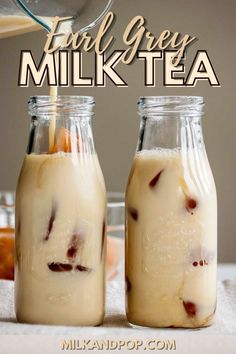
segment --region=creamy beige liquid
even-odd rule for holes
[[[193,327],[206,326],[212,323],[216,302],[217,233],[217,206],[215,186],[212,175],[205,152],[194,150],[184,152],[161,149],[137,153],[134,162],[127,189],[126,202],[126,270],[127,292],[127,315],[130,322],[137,325],[156,327]]]
[[[0,39],[18,35],[30,32],[41,30],[44,28],[41,26],[30,17],[22,14],[23,15],[1,15],[0,18]],[[39,18],[51,28],[52,27],[52,23],[54,19],[53,17],[48,17],[42,16]],[[71,28],[71,23],[68,21],[59,25],[59,28],[65,31],[65,32],[70,30]],[[57,42],[59,42],[59,38],[56,38]]]
[[[0,16],[0,39],[2,38],[6,38],[6,37],[19,35],[24,33],[36,31],[42,29],[42,27],[33,20],[31,18],[24,16]]]
[[[106,202],[104,181],[96,155],[55,153],[47,155],[26,155],[17,188],[16,209],[16,278],[15,287],[16,313],[18,321],[32,323],[72,325],[98,325],[102,323],[104,315],[104,298],[105,226]],[[4,22],[0,35],[6,37],[41,28],[29,18],[16,16],[0,21],[0,25]],[[56,118],[56,106],[55,113],[50,119],[49,132],[49,153],[53,150],[55,142]],[[71,32],[71,23],[65,22],[60,27],[60,32]],[[58,87],[50,87],[50,94],[56,101],[58,93]],[[58,52],[55,54],[56,68],[58,72]],[[51,26],[52,18],[43,18]],[[60,37],[55,40],[56,45],[60,45]]]
[[[16,226],[17,230],[16,247],[16,283],[15,287],[16,301],[16,313],[18,321],[32,323],[75,325],[98,325],[103,322],[104,310],[104,296],[105,226],[106,202],[104,181],[96,154],[91,155],[84,153],[76,157],[68,153],[59,153],[50,155],[26,155],[18,184],[16,196]]]
[[[51,116],[49,127],[49,151],[52,151],[53,148],[55,143],[55,139],[56,121],[56,108],[55,110],[55,114]],[[58,94],[58,86],[51,86],[49,91],[49,95],[56,101]],[[57,73],[58,71],[58,53],[55,53],[55,57],[56,67]]]
[[[52,151],[55,141],[56,120],[56,110],[55,108],[55,113],[51,118],[49,128],[49,151]],[[67,21],[60,24],[59,29],[62,33],[68,33],[72,31],[72,26],[71,22]],[[55,99],[55,101],[56,101],[58,94],[58,86],[51,86],[50,88],[49,95]],[[55,61],[57,76],[58,78],[59,66],[59,51],[58,51],[54,53],[55,57]],[[55,41],[55,45],[60,45],[61,39],[60,37],[56,37]],[[52,20],[54,19],[47,18],[47,22],[50,28],[52,25]]]

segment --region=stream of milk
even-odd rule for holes
[[[32,19],[28,17],[24,16],[18,16],[11,15],[7,16],[0,16],[0,38],[6,38],[12,36],[16,36],[16,35],[39,30],[43,28]],[[56,123],[56,105],[55,108],[55,112],[52,117],[50,122],[49,129],[49,151],[53,151],[52,150],[54,146]],[[58,30],[62,33],[68,33],[72,31],[72,22],[68,21],[59,23]],[[50,88],[49,95],[53,98],[53,102],[57,102],[56,101],[58,94],[58,86],[51,86]],[[51,29],[54,18],[49,17],[43,17],[43,22],[48,24]],[[53,55],[55,55],[55,59],[56,71],[58,75],[58,51]],[[55,40],[55,45],[60,45],[61,37],[57,37]]]

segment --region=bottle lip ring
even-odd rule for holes
[[[157,116],[175,114],[181,114],[187,116],[201,116],[203,113],[204,100],[202,96],[141,96],[138,101],[139,114],[142,115],[153,116]]]
[[[93,109],[95,102],[94,97],[90,96],[63,95],[54,96],[44,95],[39,95],[35,96],[30,96],[28,103],[28,113],[32,116],[43,116],[44,119],[49,119],[51,115],[62,116],[66,116],[70,115],[72,117],[76,117],[82,116],[87,117],[94,114]]]

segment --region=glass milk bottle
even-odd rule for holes
[[[127,187],[126,196],[126,296],[127,302],[126,309],[129,322],[136,325],[155,327],[201,327],[210,325],[213,321],[216,305],[217,232],[217,203],[215,185],[207,157],[202,134],[201,121],[203,102],[202,97],[176,97],[141,97],[139,103],[139,113],[141,117],[141,122],[138,145]]]
[[[74,96],[59,96],[55,98],[47,96],[39,96],[30,98],[29,105],[29,111],[32,117],[31,127],[28,148],[19,177],[16,195],[16,244],[15,295],[17,320],[21,322],[64,325],[85,325],[94,326],[102,323],[104,315],[104,278],[106,218],[106,195],[104,181],[94,146],[91,124],[91,118],[93,114],[94,99],[90,97]]]

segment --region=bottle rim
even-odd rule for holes
[[[53,116],[57,117],[70,116],[70,118],[77,117],[86,117],[94,115],[93,109],[95,102],[94,97],[90,96],[61,95],[56,96],[42,95],[38,95],[36,96],[30,96],[28,103],[28,112],[31,116],[38,117],[42,119],[49,119]]]
[[[139,114],[146,117],[163,116],[169,115],[180,114],[184,116],[194,117],[198,117],[203,115],[204,100],[202,96],[141,96],[138,102]]]

